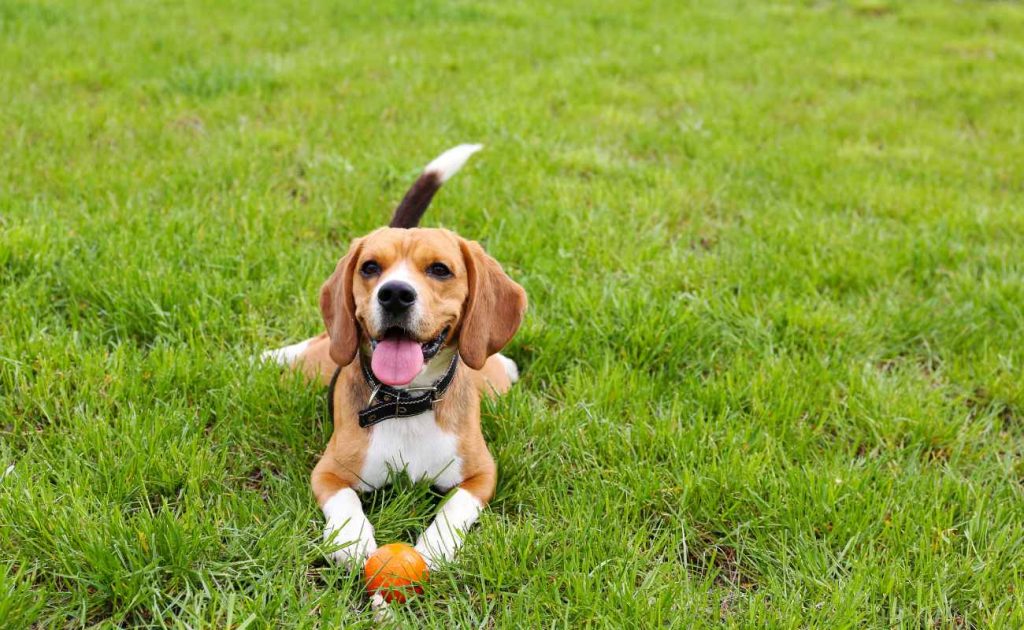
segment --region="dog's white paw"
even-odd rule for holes
[[[296,361],[303,353],[309,345],[310,340],[306,340],[301,342],[276,349],[268,350],[260,354],[260,361],[265,362],[271,361],[283,365],[290,365]]]
[[[356,570],[361,570],[369,556],[377,550],[377,545],[373,536],[373,527],[369,526],[369,531],[363,530],[359,531],[354,539],[349,537],[351,532],[346,532],[347,526],[335,527],[329,523],[324,531],[324,543],[341,546],[329,554],[330,559],[337,564],[350,567]]]
[[[340,543],[345,545],[329,555],[330,560],[336,564],[357,570],[361,570],[364,565],[371,554],[376,551],[376,543],[371,540],[369,545],[364,541],[350,541],[347,543]],[[325,540],[330,540],[333,534],[333,531],[329,533],[325,530]],[[337,540],[331,540],[332,543],[337,543]]]
[[[367,558],[377,550],[373,526],[363,513],[359,499],[353,490],[346,488],[335,494],[324,504],[323,509],[327,522],[324,532],[324,542],[339,547],[330,553],[330,558],[337,563],[361,569]]]
[[[433,521],[418,539],[415,548],[424,558],[429,568],[433,570],[442,563],[453,561],[457,552],[462,545],[465,533],[476,521],[483,507],[482,503],[472,494],[465,489],[459,488],[446,500],[440,511]]]
[[[421,538],[417,543],[414,548],[423,558],[429,570],[434,571],[438,569],[440,562],[434,555],[433,548],[426,545]]]
[[[519,369],[515,361],[499,353],[496,355],[501,362],[507,375],[512,383],[516,383],[520,377]]]

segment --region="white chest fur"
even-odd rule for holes
[[[408,418],[391,418],[372,427],[369,445],[360,475],[361,479],[358,489],[365,492],[387,484],[389,473],[405,472],[414,481],[427,480],[444,492],[463,481],[461,474],[461,461],[457,453],[457,436],[444,431],[436,424],[433,410]]]

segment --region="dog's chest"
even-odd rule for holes
[[[359,489],[363,491],[375,489],[387,483],[390,472],[398,473],[403,471],[414,481],[427,480],[440,489],[447,490],[461,482],[461,461],[457,452],[458,439],[456,435],[444,431],[436,424],[433,410],[408,418],[392,418],[374,426],[360,475]]]

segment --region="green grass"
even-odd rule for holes
[[[457,566],[436,575],[425,595],[397,613],[400,623],[438,627],[678,627],[721,624],[751,627],[1020,627],[1024,622],[1024,459],[1024,6],[999,2],[554,3],[542,2],[4,2],[0,12],[0,470],[14,467],[0,482],[0,625],[340,626],[373,623],[358,578],[322,562],[320,517],[307,478],[328,436],[321,389],[248,361],[255,352],[319,332],[316,291],[352,238],[380,225],[424,163],[452,144],[476,140],[488,146],[439,196],[426,221],[480,240],[530,292],[532,311],[509,351],[525,371],[512,395],[485,407],[485,431],[502,472],[496,499],[468,540]],[[427,489],[400,484],[367,500],[381,541],[412,540],[438,502]]]

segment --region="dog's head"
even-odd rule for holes
[[[371,366],[378,379],[389,385],[406,385],[422,372],[443,347],[456,348],[464,363],[475,369],[482,368],[487,358],[505,346],[517,331],[527,306],[526,291],[506,275],[498,262],[488,255],[478,243],[461,238],[449,230],[420,228],[382,228],[354,241],[321,290],[320,307],[331,340],[330,355],[342,367],[352,362],[360,350],[371,354]]]

